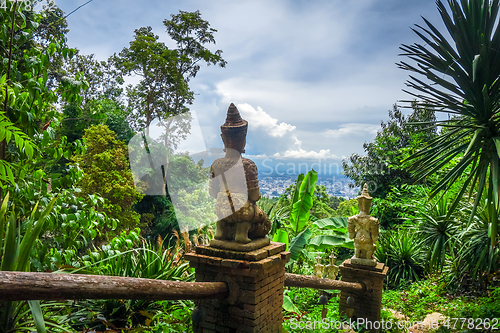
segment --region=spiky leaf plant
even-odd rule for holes
[[[453,115],[452,119],[436,122],[440,125],[450,129],[432,140],[418,153],[411,156],[412,166],[419,178],[423,179],[441,169],[456,157],[460,161],[450,170],[445,173],[434,187],[432,196],[443,190],[448,190],[461,176],[466,176],[462,189],[451,207],[449,214],[456,208],[467,189],[477,189],[474,206],[470,216],[471,222],[474,215],[483,191],[487,191],[489,208],[493,217],[491,221],[491,247],[495,246],[498,222],[499,198],[500,113],[500,27],[497,23],[499,8],[499,0],[448,0],[449,13],[440,0],[436,0],[437,7],[446,28],[451,38],[447,38],[432,24],[424,18],[425,26],[416,25],[415,33],[422,39],[425,44],[401,45],[401,51],[417,64],[399,63],[400,68],[416,73],[419,77],[410,75],[407,85],[411,88],[408,92],[419,100],[421,105]]]
[[[382,262],[389,266],[388,279],[388,284],[392,287],[398,287],[403,283],[418,280],[424,274],[424,269],[425,253],[423,249],[422,244],[417,235],[405,229],[401,229],[397,231],[388,231],[381,234],[378,240],[376,250],[374,255],[380,263]]]
[[[427,255],[429,271],[441,271],[444,266],[446,254],[451,253],[457,235],[459,224],[454,215],[448,216],[449,208],[453,201],[451,195],[444,195],[436,202],[429,202],[422,204],[417,204],[415,208],[417,213],[417,232],[427,249]]]

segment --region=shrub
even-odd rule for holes
[[[388,283],[389,287],[398,288],[403,281],[415,281],[422,277],[424,271],[425,253],[422,247],[422,243],[415,233],[411,233],[408,229],[402,229],[395,231],[389,231],[381,233],[377,243],[377,247],[375,252],[375,256],[379,262],[383,262],[389,267],[388,278]]]

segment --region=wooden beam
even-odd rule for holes
[[[0,300],[4,301],[15,300],[56,300],[79,299],[134,299],[157,300],[184,300],[207,299],[222,299],[227,297],[229,292],[226,282],[185,282],[109,276],[70,274],[13,272],[0,271]]]
[[[354,292],[364,292],[366,289],[365,285],[361,283],[346,282],[342,281],[326,279],[321,279],[314,276],[307,276],[295,274],[285,273],[285,286],[294,287],[301,287],[317,289],[349,291]]]

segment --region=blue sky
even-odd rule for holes
[[[102,60],[128,46],[132,38],[134,29],[150,25],[161,40],[172,46],[161,22],[180,10],[189,11],[200,10],[203,18],[219,31],[214,35],[218,44],[210,46],[211,50],[221,49],[227,64],[226,68],[204,66],[190,84],[197,97],[191,109],[196,112],[207,147],[222,147],[219,131],[229,104],[234,102],[249,125],[246,153],[259,162],[268,157],[285,164],[300,161],[339,163],[342,159],[354,153],[363,153],[362,144],[374,138],[382,120],[387,120],[387,112],[396,101],[411,97],[402,91],[408,75],[394,64],[405,59],[399,56],[399,45],[419,42],[418,38],[409,28],[415,24],[423,24],[422,15],[438,27],[442,26],[434,0],[222,0],[142,1],[94,0],[68,17],[69,27],[68,44],[81,50],[83,54],[93,53]],[[81,0],[55,0],[56,4],[68,13],[87,1]]]

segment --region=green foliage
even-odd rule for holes
[[[330,206],[331,201],[329,195],[328,195],[326,186],[322,185],[318,185],[315,190],[313,204],[311,211],[311,215],[315,217],[320,219],[329,217],[334,214],[334,210]]]
[[[332,217],[327,219],[316,220],[313,224],[313,226],[321,230],[316,233],[321,234],[312,238],[311,238],[308,245],[319,250],[331,250],[335,247],[342,246],[350,249],[354,249],[353,240],[349,239],[347,227],[348,225],[348,219],[345,217]]]
[[[134,183],[127,158],[128,154],[128,150],[123,142],[116,140],[116,135],[105,125],[98,125],[86,130],[84,136],[87,146],[87,151],[85,155],[78,156],[74,156],[74,160],[80,167],[83,171],[84,175],[80,183],[81,191],[80,196],[85,197],[96,194],[104,198],[102,208],[104,213],[109,217],[117,219],[120,223],[119,228],[121,230],[132,229],[140,225],[140,215],[129,209],[144,196],[135,188]]]
[[[194,96],[188,85],[189,79],[195,76],[199,70],[201,61],[207,64],[219,64],[222,68],[227,63],[221,58],[222,50],[217,50],[214,54],[204,46],[216,42],[213,35],[216,30],[209,27],[209,23],[201,18],[201,14],[197,11],[192,13],[180,11],[178,15],[172,15],[172,19],[163,21],[167,33],[176,44],[177,49],[170,49],[162,42],[158,41],[159,37],[154,34],[151,27],[143,27],[135,30],[134,39],[130,44],[130,48],[124,48],[119,55],[114,57],[115,65],[125,74],[134,73],[142,78],[139,84],[135,87],[129,86],[127,92],[129,107],[140,127],[146,127],[150,125],[152,120],[157,118],[165,123],[169,116],[177,115],[187,110],[187,105],[192,104]]]
[[[86,113],[91,108],[91,104],[96,101],[109,100],[118,103],[123,90],[120,86],[124,81],[120,72],[115,66],[112,56],[106,61],[97,61],[94,54],[88,55],[83,55],[77,52],[74,57],[65,63],[64,71],[66,75],[77,75],[88,82],[88,88],[81,93],[82,100],[81,107]]]
[[[30,271],[29,260],[30,253],[35,244],[51,211],[57,197],[52,199],[42,212],[38,212],[38,202],[35,206],[29,217],[18,220],[13,210],[8,217],[6,215],[9,196],[7,192],[0,209],[0,234],[5,236],[0,242],[0,269],[3,271]],[[15,329],[20,326],[30,325],[31,321],[23,322],[24,318],[23,314],[25,305],[23,302],[15,301],[2,302],[0,309],[0,332],[7,332]],[[46,332],[39,302],[30,300],[29,304],[33,317],[33,325],[37,328],[37,332],[43,333]]]
[[[382,303],[383,307],[389,308],[399,312],[412,321],[423,320],[427,314],[434,312],[444,313],[449,301],[446,297],[447,292],[445,283],[439,281],[438,276],[430,276],[426,279],[406,284],[402,283],[401,287],[404,287],[404,290],[384,290],[382,298]]]
[[[119,276],[154,279],[170,280],[193,281],[194,274],[190,273],[189,264],[182,259],[181,247],[174,244],[166,248],[160,238],[157,244],[152,244],[138,238],[138,230],[128,234],[124,232],[121,236],[114,238],[108,245],[104,245],[99,249],[76,259],[75,267],[66,267],[63,271],[73,273],[87,273],[112,276]],[[166,306],[168,302],[157,302],[141,300],[83,300],[65,305],[67,313],[59,318],[59,323],[68,324],[74,329],[80,330],[85,329],[104,330],[108,328],[116,329],[118,328],[129,331],[139,327],[153,328],[159,319],[166,317],[164,313],[176,309],[181,302],[170,302],[169,306]],[[138,243],[143,245],[140,247],[136,247]]]
[[[7,145],[11,142],[12,138],[17,149],[23,152],[28,159],[33,159],[34,150],[36,149],[34,145],[27,135],[9,121],[2,111],[0,114],[0,141],[4,140]],[[4,188],[6,184],[15,185],[14,171],[15,167],[14,165],[2,159],[0,161],[0,187]],[[5,75],[0,80],[0,89],[10,89],[7,87],[3,87]]]
[[[377,217],[379,220],[380,227],[384,229],[391,229],[395,226],[405,223],[411,223],[415,218],[416,211],[414,206],[408,203],[415,202],[426,202],[428,199],[428,189],[421,185],[412,185],[404,184],[400,186],[392,188],[383,199],[379,198],[374,198],[372,204],[371,215]]]
[[[452,202],[452,198],[445,194],[436,202],[430,202],[422,204],[418,204],[416,208],[417,212],[418,232],[423,242],[428,249],[428,253],[427,260],[430,272],[442,270],[445,262],[445,254],[451,253],[458,231],[459,224],[454,216],[448,216],[448,212]]]
[[[346,199],[342,197],[332,196],[331,195],[329,205],[333,210],[337,210],[341,202],[345,201]]]
[[[343,173],[354,182],[354,186],[361,187],[366,183],[369,187],[370,194],[374,197],[384,198],[391,189],[405,184],[412,184],[417,179],[411,175],[401,161],[412,154],[425,143],[436,136],[436,127],[421,123],[435,121],[434,111],[429,108],[421,107],[416,104],[412,104],[412,113],[406,117],[396,105],[389,112],[389,121],[381,123],[381,128],[378,132],[373,142],[362,144],[366,155],[353,154],[346,160],[342,160]]]
[[[63,107],[63,113],[64,117],[61,122],[61,126],[59,132],[61,136],[66,136],[68,142],[73,142],[82,138],[84,134],[84,131],[88,126],[87,122],[82,118],[82,113],[79,107],[73,104],[69,104]]]
[[[389,286],[398,288],[403,281],[416,281],[423,277],[425,261],[425,253],[422,247],[422,241],[413,233],[406,229],[401,229],[397,231],[389,231],[381,233],[377,242],[377,247],[374,255],[378,261],[386,264],[389,268],[387,281]]]
[[[42,25],[61,12],[57,9],[53,14],[44,12],[38,13],[23,11],[21,3],[7,2],[7,10],[0,11],[0,55],[3,61],[0,65],[0,102],[2,106],[0,114],[0,187],[15,186],[14,179],[22,179],[27,175],[32,174],[32,159],[39,153],[36,142],[37,136],[47,129],[51,122],[57,122],[58,114],[53,104],[60,98],[66,102],[77,102],[79,98],[78,94],[85,83],[66,77],[55,85],[50,74],[55,67],[55,63],[73,56],[74,50],[66,48],[62,41],[65,21],[62,20],[51,28]],[[46,124],[40,132],[40,124]]]
[[[489,319],[498,318],[500,315],[500,287],[492,287],[489,291],[489,296],[477,297],[462,297],[461,299],[457,299],[458,303],[454,308],[448,308],[447,315],[454,318],[476,318]]]
[[[336,215],[334,216],[345,217],[349,217],[357,214],[358,212],[358,203],[356,199],[351,199],[349,200],[341,201],[337,209],[334,214]]]
[[[465,244],[458,251],[458,259],[461,263],[459,273],[466,274],[475,282],[479,282],[484,287],[488,286],[493,273],[500,271],[500,250],[498,246],[492,247],[490,241],[493,230],[492,225],[492,216],[491,211],[488,207],[488,199],[485,198],[480,202],[478,211],[474,214],[474,218],[469,226],[460,233],[461,244]],[[473,208],[470,208],[465,211],[469,214]]]
[[[301,252],[304,248],[312,234],[308,228],[309,224],[310,211],[313,206],[313,196],[316,185],[318,175],[316,171],[312,170],[305,175],[300,174],[297,179],[293,194],[289,203],[289,214],[290,220],[282,224],[278,221],[274,229],[273,241],[285,241],[286,244],[289,244],[288,250],[292,253],[292,260],[296,260]]]
[[[307,327],[306,330],[300,330],[297,326],[299,320],[303,321],[304,326],[306,321],[315,322],[313,321],[322,322],[322,312],[323,306],[318,304],[318,300],[322,293],[320,290],[308,288],[291,288],[285,291],[285,296],[287,297],[295,304],[298,311],[288,311],[284,312],[283,328],[289,332],[304,331],[317,333],[326,331],[326,329],[317,326],[315,330],[313,327]],[[333,322],[341,320],[338,310],[338,298],[336,297],[331,298],[326,306],[327,312],[327,317],[329,321]],[[331,332],[335,330],[327,330]]]
[[[462,189],[448,213],[452,214],[466,190],[470,188],[471,194],[477,187],[476,198],[469,220],[473,219],[483,192],[487,192],[491,221],[491,247],[498,246],[496,240],[499,210],[499,203],[500,117],[498,100],[500,96],[499,82],[500,70],[500,45],[498,20],[499,0],[462,1],[448,0],[450,11],[438,0],[437,5],[442,19],[451,39],[447,39],[428,21],[424,19],[427,27],[419,27],[414,30],[425,44],[403,45],[401,48],[406,56],[415,61],[416,66],[401,62],[398,67],[425,77],[425,82],[411,75],[408,86],[414,90],[409,93],[421,100],[420,105],[432,107],[455,116],[448,120],[433,122],[450,129],[431,141],[417,153],[409,156],[417,179],[424,179],[445,166],[453,159],[458,157],[459,161],[453,168],[441,176],[431,195],[447,190],[463,175],[467,168],[472,168],[465,175],[465,180]]]
[[[299,175],[292,201],[290,213],[290,226],[296,235],[303,231],[309,221],[310,211],[313,205],[313,196],[315,189],[318,175],[316,171],[312,170],[301,180]]]

